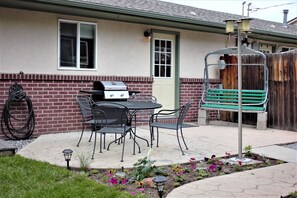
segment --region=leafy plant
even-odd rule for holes
[[[138,181],[140,181],[144,179],[145,178],[150,177],[156,168],[157,167],[153,165],[155,162],[155,160],[151,160],[147,158],[149,157],[145,157],[138,160],[139,161],[132,165],[135,167],[135,168],[133,172],[131,173],[135,178]]]
[[[251,149],[252,151],[252,146],[250,145],[248,145],[244,147],[245,156],[247,157],[251,157],[252,156]]]
[[[203,170],[200,169],[197,173],[197,180],[200,180],[204,178],[209,176],[209,172],[208,174],[207,171]]]
[[[242,170],[242,166],[238,164],[234,164],[233,166],[234,170],[238,172]]]
[[[172,167],[173,172],[177,175],[181,175],[185,172],[184,171],[181,165],[177,164],[173,164]]]
[[[181,175],[177,175],[175,178],[176,183],[177,182],[181,182],[185,181],[185,178]]]
[[[291,198],[297,198],[297,191],[296,191],[289,193],[288,197]]]
[[[154,169],[154,174],[157,175],[168,176],[168,172],[166,171],[167,170],[160,167],[156,167],[156,169]]]

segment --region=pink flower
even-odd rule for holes
[[[118,184],[118,179],[114,177],[112,178],[111,178],[108,182],[114,185]]]
[[[218,165],[223,165],[223,162],[222,161],[218,161]]]
[[[121,182],[121,184],[125,184],[129,181],[127,179],[123,179]]]
[[[242,165],[242,161],[238,161],[238,163],[241,167]]]
[[[146,189],[142,188],[138,188],[139,191],[144,191]]]
[[[129,193],[132,195],[135,195],[136,193],[137,192],[133,191]]]
[[[210,172],[212,172],[216,169],[216,165],[214,164],[210,165],[209,168]]]
[[[190,162],[192,162],[196,160],[193,156],[191,159],[190,157]]]
[[[181,171],[180,170],[179,175],[183,175],[183,173],[185,172]]]

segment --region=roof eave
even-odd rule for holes
[[[102,4],[81,2],[60,0],[12,0],[8,1],[1,1],[0,6],[22,9],[47,12],[86,17],[111,20],[117,21],[130,22],[134,23],[168,27],[196,31],[208,32],[212,33],[225,34],[225,24],[197,20],[189,18],[185,18],[173,16],[163,15],[156,13],[142,11],[131,9],[115,7]],[[262,39],[265,38],[265,40],[269,39],[280,42],[292,43],[297,44],[297,36],[260,30],[254,30],[250,37]]]

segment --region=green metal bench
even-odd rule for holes
[[[238,90],[230,89],[209,89],[204,93],[199,105],[200,109],[209,110],[233,111],[238,111]],[[252,112],[250,113],[264,112],[266,111],[267,99],[267,92],[264,90],[242,90],[242,112]]]
[[[238,89],[223,89],[224,85],[229,84],[223,81],[222,84],[215,85],[210,83],[210,77],[214,79],[218,78],[216,71],[232,67],[238,69],[237,77],[238,85],[241,91],[242,107],[240,112],[257,113],[257,129],[266,129],[267,125],[267,115],[266,108],[268,100],[268,70],[266,57],[262,52],[251,49],[244,44],[240,47],[229,47],[213,51],[206,54],[204,60],[205,65],[204,72],[203,90],[201,100],[200,98],[198,109],[198,124],[203,125],[207,125],[210,118],[209,114],[210,110],[221,111],[229,111],[238,112]],[[259,82],[258,90],[252,90],[252,88],[242,90],[242,77],[242,71],[242,67],[248,68],[257,67],[263,68],[263,72],[261,72],[262,77],[257,79],[264,82]],[[245,56],[258,56],[255,60],[251,61],[251,60],[245,62],[239,61],[236,63],[229,61],[225,62],[229,56],[235,56],[239,59],[238,55],[241,55],[241,58]],[[229,76],[233,78],[235,76]]]

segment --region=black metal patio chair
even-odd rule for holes
[[[90,142],[93,133],[93,129],[94,121],[92,113],[92,110],[95,104],[93,100],[88,96],[84,95],[80,95],[76,96],[76,101],[78,102],[80,109],[82,117],[82,130],[80,138],[77,144],[77,147],[79,147],[80,142],[82,138],[84,131],[87,125],[91,126],[92,132],[89,140]]]
[[[101,134],[100,135],[100,154],[102,151],[102,135],[109,134],[118,134],[121,136],[120,137],[109,143],[107,149],[108,151],[111,144],[114,143],[118,142],[118,144],[122,143],[122,147],[121,162],[123,162],[124,151],[125,147],[125,140],[126,134],[130,132],[133,133],[131,125],[131,117],[129,113],[129,110],[124,106],[118,104],[108,103],[103,103],[105,104],[96,105],[94,109],[93,110],[93,117],[95,122],[94,127],[95,136],[93,152],[92,159],[94,159],[94,157],[96,146],[97,133]],[[138,145],[139,151],[140,153],[140,148],[137,142],[135,142],[135,136],[133,136],[134,144],[136,143]],[[135,154],[135,147],[133,147],[133,151]]]
[[[151,148],[153,144],[154,130],[154,128],[157,128],[157,148],[159,145],[159,128],[169,129],[174,130],[176,130],[176,134],[178,143],[181,151],[184,156],[184,152],[182,148],[180,143],[179,132],[180,130],[180,134],[186,149],[187,150],[189,149],[188,148],[184,139],[182,128],[183,128],[184,120],[189,109],[192,103],[192,101],[190,101],[178,109],[170,110],[166,110],[164,109],[152,115],[149,122],[151,135]],[[172,118],[168,119],[164,118],[164,116],[168,117],[169,116],[175,116],[177,115],[179,116],[173,119]]]

